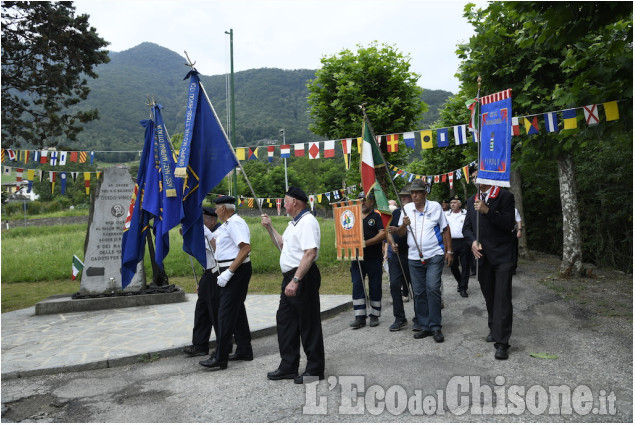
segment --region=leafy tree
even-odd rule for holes
[[[98,78],[92,67],[109,61],[107,51],[102,50],[108,43],[97,35],[95,28],[89,26],[88,15],[75,16],[75,9],[71,2],[40,2],[2,1],[2,123],[1,132],[4,144],[18,146],[24,142],[40,147],[56,145],[60,137],[75,140],[83,127],[77,123],[85,123],[98,118],[97,110],[81,110],[77,108],[79,102],[87,98],[89,91],[86,77]]]
[[[309,94],[308,101],[313,122],[310,128],[316,134],[332,139],[346,138],[352,135],[361,135],[362,127],[362,114],[359,105],[365,105],[366,111],[376,134],[399,133],[412,128],[428,108],[421,99],[422,89],[417,86],[419,75],[410,71],[409,57],[405,56],[394,47],[389,45],[374,43],[367,47],[358,46],[358,51],[354,53],[347,49],[334,56],[321,58],[322,68],[316,71],[316,78],[308,83]],[[360,181],[358,167],[358,155],[354,154],[347,181],[355,183]],[[386,193],[386,176],[379,175],[379,180]],[[394,157],[389,157],[388,161],[397,162]],[[353,142],[353,154],[358,151]]]
[[[561,274],[569,274],[581,271],[582,255],[574,155],[602,135],[608,137],[632,120],[632,4],[623,2],[492,2],[484,11],[471,4],[466,5],[466,17],[475,29],[475,34],[467,44],[459,46],[457,53],[463,61],[458,72],[462,94],[475,93],[477,76],[482,75],[484,80],[482,93],[491,93],[510,88],[514,91],[514,115],[530,115],[535,112],[569,108],[615,100],[626,100],[624,110],[628,116],[618,124],[586,128],[573,134],[569,132],[517,138],[521,145],[516,147],[524,157],[529,156],[545,159],[556,159],[559,172],[560,193],[563,215],[563,256]]]

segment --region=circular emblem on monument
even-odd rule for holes
[[[353,228],[355,223],[355,217],[352,211],[348,210],[346,210],[341,214],[340,218],[340,222],[342,226],[345,230],[349,230]]]
[[[124,215],[125,211],[124,207],[118,203],[111,208],[111,214],[116,217],[120,217]]]

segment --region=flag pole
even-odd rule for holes
[[[379,146],[378,147],[378,151],[382,160],[385,169],[392,188],[397,197],[400,207],[402,206],[398,193],[394,184],[394,180],[390,178],[390,173],[384,156]],[[366,103],[364,103],[359,107],[361,108],[366,125],[368,125],[374,143],[376,144],[376,137],[374,131],[366,113],[365,107]]]
[[[199,80],[200,87],[203,92],[208,103],[218,123],[224,137],[225,141],[238,165],[252,194],[256,200],[256,204],[258,204],[258,208],[261,216],[263,213],[262,208],[257,201],[257,197],[249,179],[241,163],[238,159],[234,149],[223,127],[220,123],[220,121],[213,105],[203,85],[202,81]],[[281,251],[281,248],[273,234],[273,231],[269,225],[267,228],[271,237],[273,238],[276,243],[277,248]],[[185,54],[188,61],[186,65],[191,67],[192,70],[195,70],[194,65],[196,63],[192,63],[186,51],[185,50]]]
[[[371,135],[372,139],[373,139],[372,143],[378,143],[371,124],[366,113],[365,106],[364,102],[360,107],[362,111],[364,120],[366,125],[368,125]],[[419,246],[416,236],[409,223],[408,228],[413,236],[413,238],[421,260],[423,264],[425,264],[422,251]],[[385,158],[379,146],[377,146],[377,149],[383,162],[385,168],[389,177],[390,175]],[[389,178],[393,190],[397,196],[398,201],[403,213],[403,206],[400,199],[399,195],[394,184],[393,180]],[[363,146],[363,139],[362,144]]]
[[[477,79],[478,86],[477,89],[477,105],[475,105],[477,115],[478,113],[476,122],[478,139],[477,148],[478,152],[477,171],[480,167],[481,159],[481,144],[482,138],[480,133],[481,129],[480,98],[480,92],[482,79],[480,74]],[[480,213],[476,213],[476,240],[478,246],[480,243]],[[480,199],[480,184],[475,181],[477,189],[477,195]],[[476,263],[476,273],[478,277],[479,265],[478,259],[475,259]],[[478,173],[477,175],[477,181],[478,179]]]
[[[188,254],[187,256],[188,256],[191,267],[195,281],[195,284],[198,285],[198,279],[195,268],[192,258],[192,256]],[[175,155],[175,149],[170,137],[168,131],[166,127],[163,128],[164,132],[172,150],[173,159]],[[156,106],[156,102],[153,96],[151,101],[148,99],[151,106]],[[151,108],[151,118],[154,122],[154,117]]]

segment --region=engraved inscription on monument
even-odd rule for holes
[[[122,236],[126,214],[134,188],[134,183],[126,166],[118,166],[109,168],[104,171],[103,180],[97,189],[92,214],[89,220],[89,228],[85,250],[84,270],[79,291],[81,295],[108,293],[121,290],[121,246]],[[145,284],[145,276],[142,260],[137,267],[137,273],[130,284],[123,292],[142,290]]]

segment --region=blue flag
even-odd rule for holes
[[[490,185],[510,187],[511,155],[511,129],[512,107],[511,88],[504,91],[481,98],[481,127],[480,138],[481,144],[477,182]]]
[[[442,129],[438,129],[437,132],[437,146],[440,147],[448,147],[449,143],[448,128],[444,128]]]
[[[146,233],[149,226],[150,214],[142,209],[142,201],[144,193],[146,166],[150,156],[154,142],[153,138],[154,126],[151,120],[145,120],[140,122],[145,128],[145,140],[134,190],[124,227],[122,239],[122,255],[121,253],[122,265],[121,271],[122,277],[122,289],[129,285],[137,270],[137,264],[143,259],[144,255]]]
[[[231,170],[239,165],[236,157],[229,144],[224,131],[211,105],[208,101],[201,86],[197,71],[193,70],[188,75],[190,79],[189,87],[190,99],[196,99],[196,105],[188,101],[186,113],[186,127],[190,133],[186,153],[182,144],[177,167],[186,167],[186,175],[183,187],[182,217],[181,222],[183,230],[183,250],[197,259],[205,269],[207,264],[203,228],[202,203],[205,197]],[[194,116],[187,116],[191,110]]]
[[[174,178],[175,160],[174,155],[171,149],[161,112],[162,106],[156,104],[153,108],[154,122],[148,120],[147,125],[152,126],[152,145],[146,163],[139,166],[146,166],[145,177],[144,194],[141,207],[151,215],[154,219],[153,225],[155,237],[155,262],[162,268],[163,262],[169,251],[169,230],[180,224],[181,214],[182,188],[182,180]]]

